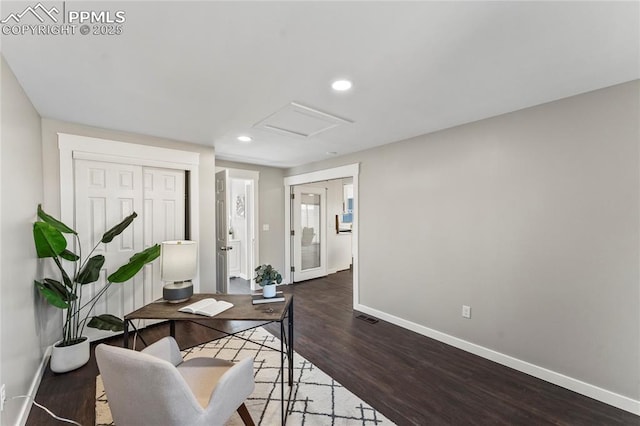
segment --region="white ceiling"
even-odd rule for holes
[[[640,3],[636,2],[171,2],[66,2],[67,9],[126,11],[122,36],[2,36],[2,52],[40,114],[44,117],[215,146],[218,158],[282,167],[294,166],[327,158],[328,151],[344,154],[640,78]],[[353,121],[307,138],[294,137],[251,127],[292,102]],[[338,77],[350,77],[355,87],[348,93],[333,93],[329,84]],[[2,3],[1,16],[22,10],[28,3]],[[245,145],[234,139],[240,134],[250,134],[254,141]]]

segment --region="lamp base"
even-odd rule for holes
[[[184,282],[178,282],[170,283],[166,284],[163,288],[163,299],[170,303],[178,303],[183,302],[189,299],[193,294],[193,284],[189,281]]]

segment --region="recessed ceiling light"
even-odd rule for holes
[[[325,153],[328,155],[337,155],[337,152],[333,151],[329,151]]]
[[[237,137],[237,140],[241,142],[251,142],[252,140],[253,139],[249,136],[243,135]]]
[[[339,91],[346,91],[351,89],[352,87],[352,82],[348,80],[337,80],[333,82],[331,86],[334,90]]]

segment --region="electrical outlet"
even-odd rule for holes
[[[0,412],[4,410],[4,404],[6,400],[6,391],[5,384],[2,384],[1,388],[0,386]]]
[[[462,317],[469,319],[471,318],[471,307],[466,305],[463,305],[462,308]]]

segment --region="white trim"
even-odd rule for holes
[[[118,157],[124,157],[141,158],[147,160],[155,160],[174,164],[179,163],[189,164],[195,166],[199,165],[199,153],[159,147],[137,144],[70,134],[58,133],[58,145],[61,151],[76,151],[113,156],[116,152]]]
[[[283,282],[288,284],[291,283],[291,276],[290,272],[291,262],[291,241],[290,237],[291,221],[291,213],[290,200],[291,186],[304,184],[327,180],[352,177],[353,181],[354,210],[352,228],[353,285],[353,302],[354,310],[359,304],[359,259],[358,255],[359,251],[359,215],[360,211],[359,206],[359,163],[354,163],[349,165],[286,177],[284,179],[285,201],[284,199],[285,209],[285,232],[284,236],[285,246],[285,269],[283,278]]]
[[[229,170],[229,176],[233,178],[239,179],[252,180],[259,181],[260,172],[259,171],[240,169],[233,168],[221,166],[216,166],[215,171],[218,172],[225,170]]]
[[[503,365],[562,387],[640,416],[640,400],[636,400],[559,373],[490,349],[401,318],[364,305],[358,304],[354,309],[373,316],[412,331]]]
[[[189,192],[190,198],[190,236],[192,240],[199,241],[199,180],[199,153],[116,141],[62,133],[58,133],[58,143],[60,159],[60,219],[66,223],[74,223],[74,174],[73,159],[88,159],[98,161],[114,162],[189,171],[191,175]],[[200,274],[198,270],[198,275],[193,281],[195,292],[200,291]]]
[[[291,186],[304,184],[327,180],[343,178],[353,176],[357,176],[359,173],[359,163],[328,169],[297,175],[286,177],[284,179],[285,186]]]
[[[52,346],[48,346],[45,351],[45,352],[30,386],[29,390],[27,394],[31,398],[26,398],[22,405],[22,408],[20,409],[16,424],[21,426],[25,426],[31,409],[44,373],[45,373],[52,350]]]
[[[114,155],[96,153],[92,153],[77,151],[73,151],[73,159],[87,160],[130,165],[140,165],[140,158]],[[145,158],[143,166],[148,167],[153,167],[171,169],[176,169],[176,165],[182,165],[179,170],[188,170],[192,163],[171,162],[158,160],[149,158]]]

